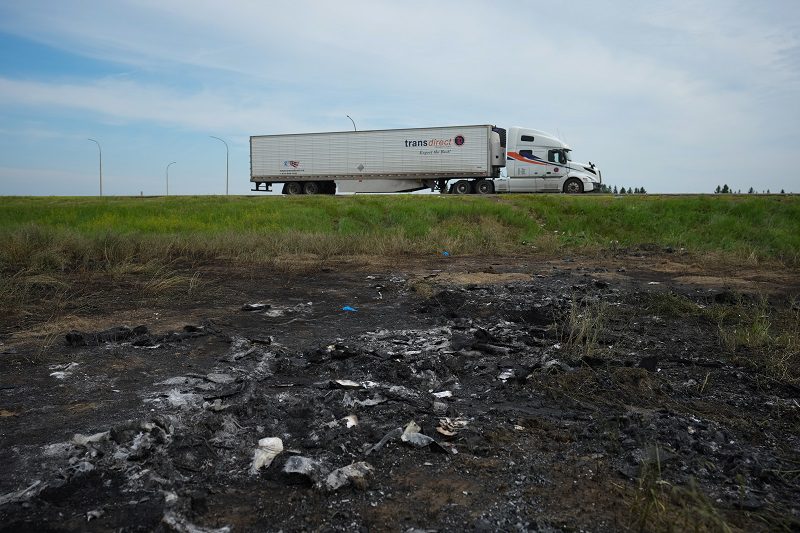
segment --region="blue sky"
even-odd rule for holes
[[[526,126],[560,134],[573,147],[575,159],[596,161],[606,181],[623,187],[643,186],[650,192],[709,192],[724,182],[737,189],[800,191],[796,156],[800,140],[800,1],[706,1],[702,2],[574,1],[568,3],[524,1],[298,1],[283,3],[235,0],[115,0],[102,1],[6,0],[0,4],[0,195],[93,195],[99,193],[97,146],[86,138],[98,139],[103,149],[104,193],[113,195],[164,194],[166,165],[170,162],[170,194],[222,194],[225,190],[225,146],[210,135],[226,138],[230,147],[230,193],[249,193],[249,135],[350,130],[349,113],[361,129],[490,123],[500,126]]]

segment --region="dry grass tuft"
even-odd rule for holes
[[[607,320],[608,306],[605,302],[598,300],[583,304],[582,305],[573,294],[567,313],[559,327],[561,339],[565,346],[584,355],[593,355],[599,351],[598,339]]]
[[[654,446],[655,458],[643,464],[636,488],[628,499],[630,516],[629,528],[635,531],[670,532],[718,532],[729,533],[731,528],[710,500],[699,490],[693,478],[686,487],[675,486],[663,479],[658,446]]]

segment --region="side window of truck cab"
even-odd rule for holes
[[[565,154],[562,150],[553,149],[548,151],[548,161],[552,163],[564,165],[567,161]]]

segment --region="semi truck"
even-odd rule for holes
[[[551,134],[528,128],[512,127],[507,130],[490,124],[442,127],[250,136],[251,181],[254,185],[253,191],[271,191],[274,185],[282,184],[282,194],[388,193],[409,192],[426,189],[452,194],[477,194],[545,192],[582,193],[601,190],[601,171],[592,163],[578,163],[571,160],[569,145]]]

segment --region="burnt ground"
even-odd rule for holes
[[[793,272],[696,265],[672,254],[656,253],[596,260],[500,258],[478,259],[446,257],[395,264],[349,261],[296,272],[207,266],[200,269],[206,284],[197,297],[145,301],[126,285],[94,279],[93,301],[46,323],[31,316],[4,318],[0,348],[0,529],[12,531],[85,530],[267,531],[658,530],[799,530],[800,521],[800,390],[788,381],[768,376],[746,353],[728,354],[719,341],[719,324],[690,309],[732,305],[761,294],[774,306],[796,305],[800,276]],[[653,303],[682,301],[680,313]]]

